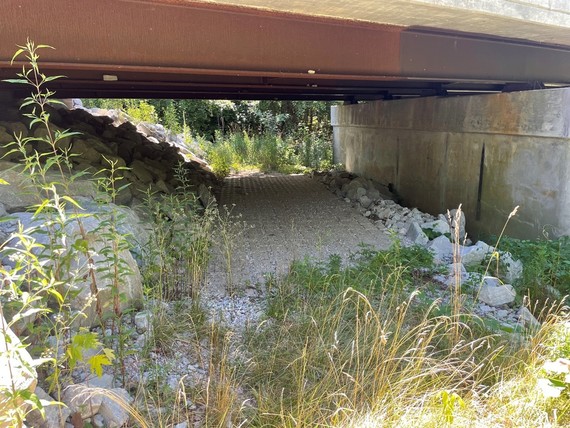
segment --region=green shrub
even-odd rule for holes
[[[154,123],[158,122],[158,117],[155,110],[154,106],[145,101],[141,101],[137,104],[134,104],[126,108],[126,113],[137,121],[148,122]]]
[[[226,141],[222,141],[222,142],[211,145],[208,152],[208,157],[210,165],[214,173],[219,177],[223,178],[229,175],[234,161],[234,151],[231,145]]]
[[[560,297],[551,295],[554,288],[562,295],[570,294],[570,237],[563,237],[551,240],[521,240],[504,236],[500,248],[511,253],[515,259],[520,259],[523,264],[523,277],[518,285],[524,292],[528,292],[533,299],[543,299]]]

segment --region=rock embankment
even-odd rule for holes
[[[5,279],[15,278],[22,270],[23,257],[28,251],[47,269],[55,262],[52,252],[55,247],[66,264],[67,276],[61,278],[57,291],[67,298],[71,332],[63,338],[49,331],[46,341],[51,344],[56,356],[62,355],[70,349],[70,338],[82,331],[80,327],[91,329],[118,311],[122,313],[142,307],[143,295],[142,277],[139,269],[143,251],[151,236],[150,221],[144,208],[144,201],[148,196],[174,193],[182,185],[206,206],[212,202],[211,189],[215,189],[219,183],[204,161],[194,155],[187,147],[181,152],[182,142],[159,125],[143,124],[136,126],[115,112],[96,111],[96,116],[83,109],[50,109],[49,131],[40,125],[29,127],[29,120],[0,120],[0,191],[0,236],[3,252],[1,261]],[[126,390],[117,385],[110,373],[98,378],[85,369],[73,370],[73,382],[67,381],[61,399],[65,406],[46,406],[44,415],[35,410],[27,416],[27,425],[33,427],[62,428],[68,426],[70,416],[75,426],[121,427],[129,420],[128,406],[133,400]],[[14,351],[0,357],[0,385],[11,389],[13,379],[18,389],[33,392],[44,402],[53,402],[54,398],[37,385],[37,374],[33,367],[32,358],[24,347],[20,347],[17,338],[29,334],[29,329],[38,319],[36,310],[15,322],[1,321],[6,333],[0,333],[0,343],[7,337]],[[45,165],[47,159],[65,153],[69,155],[69,165],[63,165],[64,179],[59,168],[52,168],[38,181],[36,160]],[[114,259],[109,256],[114,230],[118,233],[114,236],[128,241],[128,245],[116,247],[121,272],[118,286],[108,272]],[[115,198],[106,197],[99,178],[110,176],[110,168],[115,168],[119,179],[114,185],[119,191]],[[34,212],[47,198],[52,198],[45,210]],[[57,139],[55,150],[47,143],[49,134]],[[0,399],[0,413],[13,404]],[[103,347],[89,351],[91,356],[104,354]],[[97,288],[97,298],[93,296],[91,287],[94,282]],[[7,321],[12,321],[10,310],[6,307]],[[114,302],[114,294],[120,295],[117,308]],[[109,330],[104,335],[111,338],[115,332]],[[16,142],[31,137],[25,145]],[[101,313],[97,314],[97,301],[101,306]],[[57,140],[59,133],[69,134]],[[17,117],[15,113],[0,118]],[[36,168],[35,177],[31,173],[31,168]],[[15,379],[8,375],[8,366]],[[57,324],[51,317],[49,323]]]
[[[113,162],[117,168],[123,168],[118,174],[123,177],[117,184],[117,188],[126,185],[119,193],[116,202],[122,205],[136,204],[142,200],[149,190],[153,193],[171,193],[180,185],[179,172],[183,171],[192,189],[198,193],[201,184],[209,188],[217,188],[219,183],[204,161],[186,150],[185,156],[179,151],[182,144],[178,138],[165,131],[161,125],[142,124],[137,127],[123,116],[111,117],[105,114],[117,115],[114,111],[96,111],[99,116],[92,115],[89,111],[81,109],[70,110],[58,109],[50,111],[50,129],[53,135],[68,130],[76,134],[59,140],[56,147],[61,152],[66,151],[70,156],[72,173],[86,172],[91,175],[100,174],[102,170],[109,169]],[[22,162],[24,154],[13,148],[14,136],[44,138],[47,134],[45,127],[39,126],[29,129],[27,121],[0,121],[0,155],[4,162],[15,163]],[[0,200],[7,212],[13,212],[29,206],[30,198],[22,188],[18,188],[16,192],[5,191]],[[80,177],[71,189],[75,194],[70,196],[93,196],[94,190]],[[40,155],[48,153],[53,149],[44,141],[33,141],[24,148],[27,154],[37,151]],[[4,175],[11,165],[3,163],[0,172]]]
[[[426,248],[433,254],[436,265],[442,266],[445,273],[434,276],[434,280],[446,287],[453,287],[460,283],[465,289],[471,289],[475,299],[473,310],[479,315],[496,319],[508,330],[520,325],[535,327],[539,324],[526,307],[515,306],[516,292],[512,284],[516,284],[522,277],[523,265],[508,252],[502,251],[482,241],[474,243],[467,237],[465,216],[459,209],[452,209],[445,213],[434,216],[414,208],[403,207],[396,202],[398,196],[391,187],[344,171],[331,171],[323,175],[320,179],[331,191],[351,204],[372,221],[380,223],[389,229],[408,245],[418,245]],[[497,261],[493,265],[493,277],[484,266],[492,257]]]

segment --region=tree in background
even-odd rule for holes
[[[205,149],[213,166],[219,162],[221,175],[225,174],[230,168],[237,169],[244,165],[257,166],[264,170],[282,170],[291,171],[291,166],[297,166],[314,169],[321,169],[332,163],[332,154],[330,116],[330,103],[315,101],[280,101],[276,100],[254,101],[208,100],[169,100],[93,99],[84,101],[85,106],[112,109],[121,109],[137,120],[162,123],[165,127],[176,133],[184,133],[212,143]],[[246,141],[250,141],[250,150],[246,153]]]

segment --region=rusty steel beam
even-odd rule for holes
[[[18,44],[24,44],[27,38],[57,48],[41,52],[41,66],[46,74],[65,74],[69,79],[57,81],[53,86],[62,97],[86,97],[221,98],[254,99],[278,98],[289,99],[380,99],[385,97],[443,95],[447,85],[457,91],[471,89],[497,91],[514,85],[531,86],[535,82],[570,84],[570,49],[467,34],[311,17],[204,3],[173,0],[2,0],[0,19],[0,78],[11,78],[22,63],[10,64],[10,59]],[[117,82],[103,81],[103,75],[116,75]],[[11,86],[0,83],[0,90],[16,90]]]

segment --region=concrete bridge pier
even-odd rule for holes
[[[511,221],[507,232],[512,236],[530,238],[541,236],[545,230],[553,237],[570,233],[570,88],[444,98],[433,97],[388,101],[377,101],[364,104],[334,106],[332,110],[335,156],[336,161],[344,164],[347,170],[386,183],[392,183],[405,204],[435,214],[463,205],[470,234],[476,237],[482,234],[498,234],[512,209],[520,204],[519,213]]]

